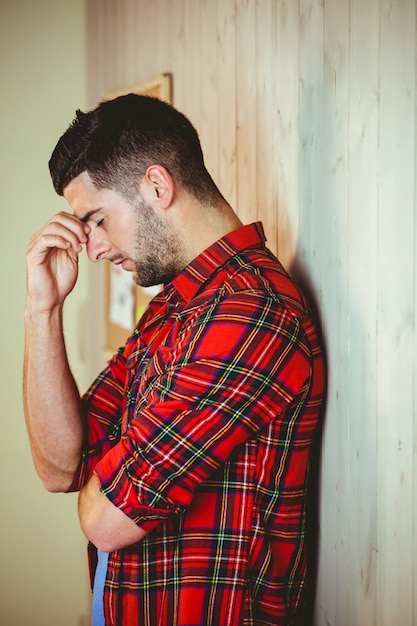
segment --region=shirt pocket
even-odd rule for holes
[[[166,374],[171,360],[171,347],[163,345],[157,348],[145,367],[142,367],[139,375],[138,386],[138,393],[142,398],[146,398],[155,387],[156,381]]]

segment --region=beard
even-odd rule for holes
[[[135,264],[134,281],[144,288],[171,282],[183,268],[186,264],[182,247],[178,238],[168,225],[157,216],[151,206],[140,197],[134,202],[137,215],[137,226],[135,256]]]

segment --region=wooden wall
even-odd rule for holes
[[[199,131],[207,164],[223,193],[245,221],[263,220],[270,245],[315,300],[323,326],[329,365],[329,387],[321,454],[318,576],[315,625],[410,626],[417,623],[417,564],[416,391],[416,187],[416,8],[414,0],[88,0],[89,104],[94,105],[107,91],[132,85],[164,72],[173,73],[173,104],[188,115]]]

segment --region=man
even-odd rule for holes
[[[320,341],[303,296],[268,249],[260,223],[243,226],[206,171],[197,132],[182,114],[159,100],[130,94],[102,104],[89,113],[79,112],[57,144],[49,164],[56,193],[64,195],[73,213],[57,213],[30,241],[27,254],[26,352],[24,393],[27,424],[35,466],[46,488],[51,491],[79,491],[79,514],[82,530],[89,540],[91,572],[94,583],[93,623],[122,626],[236,626],[294,624],[302,614],[306,575],[306,489],[311,450],[323,397],[324,371]],[[106,259],[132,272],[135,282],[143,286],[163,284],[163,289],[152,301],[132,335],[81,399],[67,360],[62,325],[63,303],[77,281],[78,255],[85,244],[90,261]]]

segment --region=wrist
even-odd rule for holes
[[[40,319],[53,321],[51,320],[62,318],[63,303],[58,304],[51,306],[45,305],[45,301],[39,302],[34,299],[27,297],[24,314],[25,322],[30,323],[34,321],[38,322]]]

